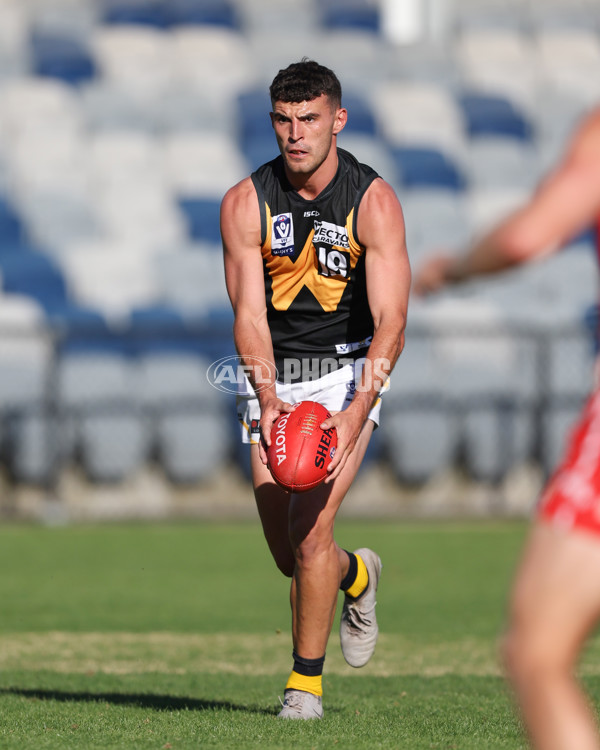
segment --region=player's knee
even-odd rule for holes
[[[308,563],[318,555],[322,554],[333,542],[333,536],[331,530],[322,526],[318,523],[308,527],[304,519],[298,519],[290,523],[289,534],[290,542],[295,554],[295,559],[301,564]]]
[[[567,672],[572,668],[573,658],[569,644],[561,643],[559,637],[545,629],[542,624],[537,626],[533,624],[513,623],[510,627],[502,642],[501,655],[507,674],[516,686],[549,679],[553,675],[559,675]]]

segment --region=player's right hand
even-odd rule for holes
[[[263,404],[261,408],[260,429],[259,455],[263,464],[266,466],[268,462],[266,450],[271,444],[271,432],[273,424],[282,412],[292,412],[294,407],[289,403],[276,397],[270,399]]]

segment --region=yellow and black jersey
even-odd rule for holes
[[[324,374],[314,364],[327,362],[333,370],[340,359],[348,360],[364,355],[373,334],[373,322],[367,299],[365,268],[365,249],[357,239],[356,220],[359,204],[366,190],[378,175],[369,167],[360,163],[348,152],[338,148],[338,169],[332,181],[314,200],[306,200],[292,188],[285,175],[282,156],[266,163],[251,175],[258,197],[261,216],[261,241],[268,317],[279,378],[305,380]]]

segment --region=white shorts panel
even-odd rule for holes
[[[284,401],[292,404],[305,400],[317,401],[322,404],[331,412],[342,411],[348,407],[354,396],[356,384],[360,377],[364,361],[362,358],[316,380],[288,384],[276,383],[277,396]],[[246,381],[246,388],[241,388],[236,397],[238,418],[240,423],[242,443],[259,444],[259,431],[260,409],[259,402],[248,381]],[[381,393],[367,416],[378,426],[381,406]],[[389,389],[389,379],[381,392],[382,393]]]

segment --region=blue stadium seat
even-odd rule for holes
[[[238,120],[241,124],[241,130],[238,135],[240,148],[249,165],[250,169],[253,170],[276,157],[279,153],[269,115],[271,108],[271,102],[269,96],[264,89],[247,91],[239,95],[237,102]]]
[[[532,140],[534,136],[534,129],[525,114],[519,110],[518,106],[505,97],[479,93],[471,93],[467,92],[458,97],[458,102],[464,114],[466,130],[471,137],[486,135],[501,135],[524,140]]]
[[[18,241],[2,240],[0,238],[0,257],[4,257],[22,253],[34,253],[41,252],[39,248],[33,246],[27,243]]]
[[[239,141],[241,149],[246,153],[246,148],[249,143],[259,140],[270,140],[275,143],[274,135],[269,115],[271,108],[271,102],[268,94],[262,89],[246,91],[238,96],[237,101],[238,122],[242,125],[239,134]]]
[[[101,19],[105,24],[126,24],[141,25],[159,28],[164,28],[166,24],[165,5],[161,0],[102,0]]]
[[[4,198],[0,197],[0,243],[8,242],[11,243],[20,243],[24,238],[24,229],[22,221],[16,210],[9,201]]]
[[[353,134],[363,134],[373,136],[377,136],[377,125],[374,113],[366,97],[356,91],[346,92],[343,93],[343,106],[348,109],[349,116],[344,131]]]
[[[65,304],[68,300],[65,280],[61,271],[50,258],[41,253],[26,252],[16,253],[0,258],[0,268],[4,292],[23,294],[33,298],[39,302],[44,309]]]
[[[164,11],[167,25],[171,26],[182,25],[203,25],[207,24],[227,27],[236,29],[240,26],[235,6],[228,0],[166,0]]]
[[[178,204],[185,218],[189,237],[193,240],[219,244],[221,240],[219,223],[220,209],[220,201],[216,199],[206,198],[183,197],[178,199]]]
[[[93,57],[80,40],[69,37],[65,37],[54,34],[47,34],[33,33],[31,40],[32,64],[33,72],[37,75],[45,77],[57,78],[69,84],[76,85],[94,78],[97,72]]]
[[[456,190],[463,190],[467,183],[457,164],[449,156],[434,147],[416,146],[403,146],[390,148],[391,154],[396,166],[398,183],[408,188],[432,187]]]
[[[125,335],[129,342],[129,350],[137,355],[145,354],[150,352],[173,351],[194,351],[198,348],[196,338],[190,330],[181,312],[173,306],[158,304],[150,306],[135,308],[130,311],[129,322]]]
[[[90,339],[105,338],[109,333],[108,324],[100,312],[80,305],[70,299],[65,279],[60,269],[49,256],[29,249],[5,255],[0,254],[0,273],[2,277],[2,286],[5,292],[25,295],[37,301],[44,310],[47,320],[55,327],[60,335],[59,346],[67,346]]]
[[[380,31],[380,16],[378,6],[366,0],[321,0],[321,25],[326,29],[333,29],[348,28],[377,33]]]
[[[250,170],[253,171],[263,164],[272,160],[280,155],[273,133],[267,136],[260,136],[252,138],[246,141],[243,146],[243,153],[248,163]]]

